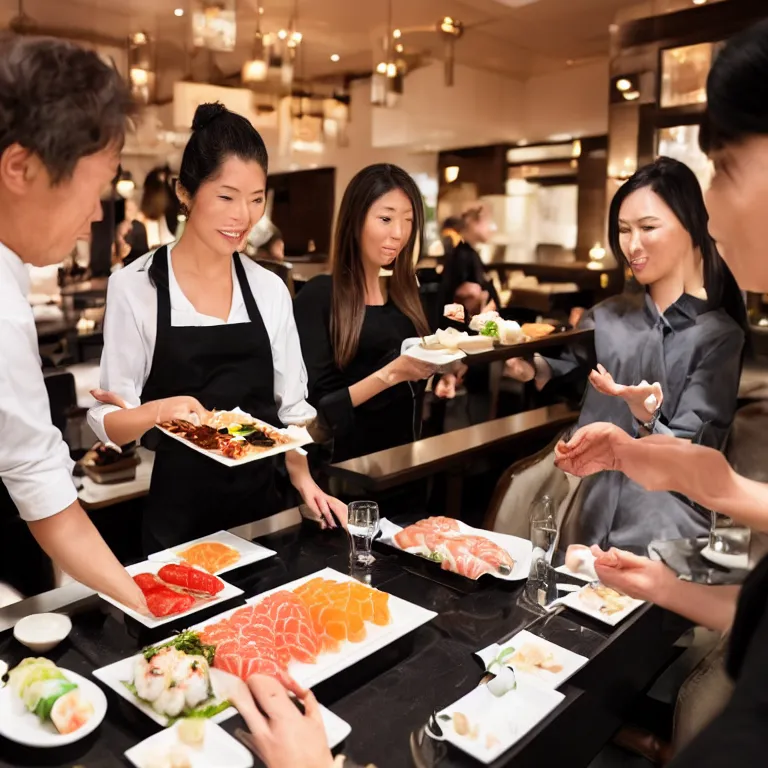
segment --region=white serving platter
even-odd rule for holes
[[[243,594],[243,590],[222,580],[225,586],[216,596],[206,600],[201,600],[188,611],[159,618],[148,616],[144,616],[104,594],[99,593],[100,597],[147,627],[154,628],[173,622],[181,620],[199,611],[221,603]],[[153,562],[148,560],[126,567],[127,572],[132,576],[142,573],[150,573],[155,574],[167,563],[159,562]]]
[[[487,575],[506,581],[518,581],[527,579],[531,567],[532,545],[530,541],[510,535],[474,528],[458,520],[460,534],[481,536],[490,540],[508,552],[516,564],[509,575],[492,573]],[[380,530],[382,535],[379,541],[400,551],[409,553],[427,560],[416,552],[401,549],[395,542],[394,538],[403,528],[383,517],[380,521]]]
[[[583,596],[587,590],[593,589],[591,585],[586,585],[579,590],[571,593],[556,602],[596,619],[612,627],[617,625],[645,603],[644,601],[625,596],[626,604],[626,608],[617,612],[612,614],[608,614],[592,607],[592,606],[584,601]]]
[[[291,438],[291,442],[284,445],[279,445],[272,448],[237,459],[227,457],[218,452],[199,447],[185,438],[169,431],[157,424],[158,429],[164,434],[195,451],[229,467],[236,467],[301,448],[303,446],[313,442],[306,428],[292,425],[277,431]],[[261,420],[251,416],[237,407],[229,412],[245,415],[249,420],[266,427],[275,427]]]
[[[589,582],[594,581],[594,578],[588,575],[578,572],[570,570],[566,565],[562,565],[554,569],[557,572],[585,582]]]
[[[70,734],[59,734],[51,722],[42,723],[38,716],[27,710],[20,697],[16,696],[8,684],[0,690],[0,734],[8,739],[23,745],[40,748],[50,748],[61,747],[76,742],[92,733],[101,723],[107,711],[107,700],[102,690],[91,681],[74,672],[61,668],[59,669],[69,681],[77,684],[84,698],[94,706],[94,714],[84,726]]]
[[[149,562],[157,562],[163,564],[177,562],[183,562],[178,553],[182,552],[194,545],[207,542],[215,542],[223,544],[237,551],[240,555],[240,559],[235,563],[216,572],[217,576],[235,569],[267,559],[276,555],[275,551],[249,541],[226,531],[219,531],[156,553],[150,554],[148,558]]]
[[[390,594],[388,604],[391,617],[390,625],[377,626],[369,622],[365,624],[367,632],[366,639],[359,643],[344,642],[338,653],[322,653],[315,664],[307,664],[294,661],[288,667],[288,672],[295,681],[306,688],[310,688],[348,668],[432,620],[437,614]],[[284,590],[291,590],[317,577],[338,581],[356,581],[352,577],[330,568],[326,568],[322,570],[246,600],[249,605],[256,604],[272,593]],[[214,623],[222,617],[216,617],[206,622],[192,628],[201,629]],[[225,616],[235,612],[230,610]]]
[[[556,672],[541,668],[525,669],[518,664],[513,654],[506,656],[504,660],[504,665],[514,669],[516,680],[528,680],[552,689],[556,689],[571,677],[580,669],[588,663],[588,659],[547,640],[532,634],[526,630],[522,630],[508,641],[500,645],[494,643],[476,653],[483,661],[487,665],[499,656],[502,652],[513,649],[517,651],[527,646],[534,646],[553,656],[553,662],[562,668]]]
[[[465,358],[467,354],[459,350],[452,352],[449,350],[442,350],[426,349],[419,345],[415,345],[405,350],[404,354],[426,363],[440,367],[448,366]]]
[[[500,697],[495,697],[485,685],[481,685],[437,714],[437,719],[445,740],[484,764],[490,764],[511,748],[551,713],[565,699],[562,693],[519,679],[517,688]],[[477,729],[474,734],[461,735],[455,731],[453,718],[455,712],[466,716],[471,727]],[[449,720],[444,720],[441,716],[450,716]]]

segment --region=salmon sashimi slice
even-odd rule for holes
[[[168,564],[159,569],[158,576],[168,584],[211,596],[216,595],[224,589],[224,583],[216,577],[204,571],[181,564]]]
[[[398,547],[440,562],[442,568],[475,580],[486,573],[508,575],[514,569],[515,561],[507,551],[485,536],[462,534],[458,521],[444,517],[431,517],[409,526],[396,534],[393,539]]]
[[[176,554],[190,566],[198,566],[213,574],[238,562],[241,556],[237,550],[220,542],[211,541],[198,543]]]

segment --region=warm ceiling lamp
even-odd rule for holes
[[[693,0],[693,4],[696,5],[702,5],[706,3],[708,1],[706,0]]]
[[[174,15],[177,17],[183,17],[184,15],[184,9],[182,8],[176,8],[174,11]]]
[[[460,170],[459,166],[447,166],[444,170],[444,176],[446,183],[452,184],[458,179]]]
[[[624,99],[629,101],[633,101],[637,100],[640,96],[640,92],[637,90],[630,90],[632,91],[627,91],[622,94]]]
[[[246,61],[243,65],[241,75],[244,84],[248,84],[266,81],[268,72],[267,53],[263,35],[260,27],[261,17],[261,8],[260,4],[257,0],[257,6],[256,29],[254,37],[251,60]]]
[[[148,35],[143,32],[138,32],[129,37],[129,79],[133,96],[137,101],[146,104],[153,99],[155,75],[152,63],[152,53]]]
[[[616,81],[616,87],[619,91],[624,92],[631,90],[632,85],[631,81],[626,78],[621,78]]]
[[[464,29],[462,22],[446,15],[439,24],[439,30],[445,42],[444,67],[444,80],[447,87],[453,86],[454,82],[455,48],[455,44],[458,39],[462,37]]]
[[[340,58],[339,54],[333,54],[330,56],[330,60],[335,63],[339,61],[341,59]]]

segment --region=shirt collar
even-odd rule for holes
[[[695,324],[698,317],[706,311],[708,306],[706,301],[686,293],[682,294],[663,314],[659,312],[648,291],[646,291],[645,300],[645,309],[652,323],[663,325],[674,331],[681,331]]]
[[[26,300],[29,294],[30,288],[30,278],[29,271],[26,264],[22,261],[20,257],[6,246],[0,242],[0,262],[2,262],[18,287],[19,292]]]

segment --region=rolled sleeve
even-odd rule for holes
[[[51,421],[50,405],[37,351],[33,319],[30,311],[29,323],[0,319],[1,344],[0,349],[0,430],[0,476],[22,518],[28,522],[50,517],[64,510],[77,500],[77,494],[72,477],[73,463],[61,434]]]

